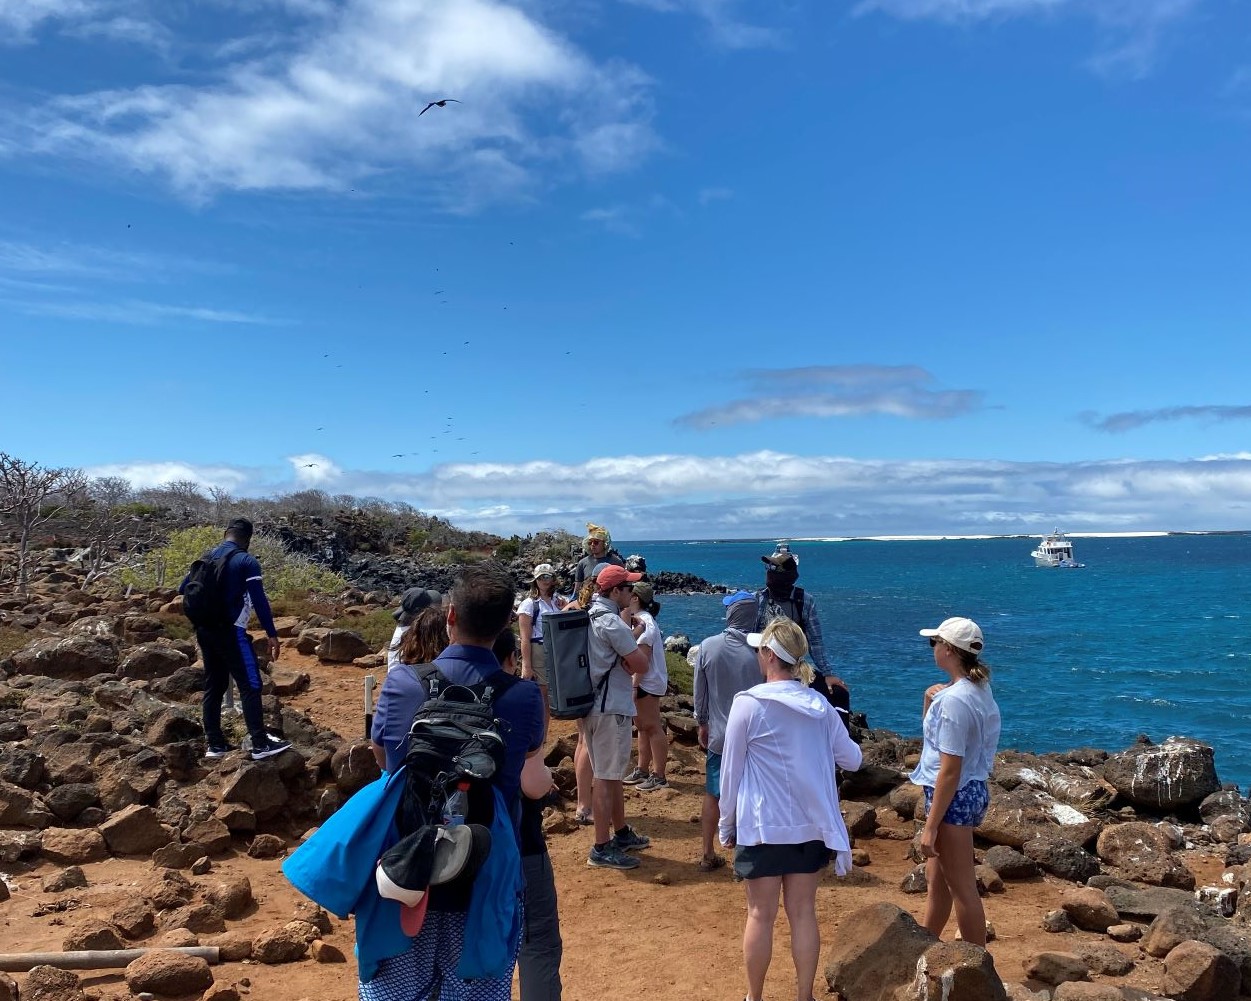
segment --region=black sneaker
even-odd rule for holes
[[[251,752],[251,759],[256,761],[263,760],[279,755],[291,747],[290,742],[281,740],[276,741],[271,738],[266,745],[258,747],[254,747]]]
[[[622,852],[640,850],[649,847],[651,843],[650,838],[639,834],[628,825],[613,836],[610,843],[612,847]]]
[[[626,870],[637,868],[640,864],[638,859],[626,854],[615,846],[614,842],[610,841],[602,848],[592,845],[587,862],[588,867],[602,867]]]
[[[220,759],[224,757],[234,749],[227,745],[219,746],[213,746],[209,745],[205,751],[204,758],[213,760]]]

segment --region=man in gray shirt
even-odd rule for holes
[[[709,871],[725,866],[725,859],[714,852],[714,841],[719,821],[720,767],[727,720],[735,695],[763,681],[755,649],[748,646],[746,639],[755,624],[757,615],[757,597],[751,591],[740,591],[723,598],[726,609],[726,627],[720,634],[707,638],[698,648],[694,669],[694,698],[699,744],[706,749],[706,777],[701,819],[703,854],[699,863],[700,870]]]
[[[632,676],[647,673],[649,660],[638,648],[636,634],[620,613],[630,604],[633,583],[641,579],[643,574],[628,572],[621,566],[602,564],[595,568],[597,591],[588,610],[591,621],[588,647],[590,680],[595,687],[591,711],[581,722],[583,737],[589,753],[593,774],[592,808],[596,841],[588,857],[588,866],[622,869],[634,869],[640,863],[626,852],[647,847],[651,841],[625,824],[623,779],[628,771],[632,744],[632,723],[635,712]]]

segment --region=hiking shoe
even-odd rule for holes
[[[640,835],[628,825],[613,836],[610,845],[620,852],[640,850],[649,847],[651,843],[650,837]]]
[[[647,779],[637,786],[638,790],[643,791],[652,791],[669,788],[669,784],[665,778],[652,774]]]
[[[601,867],[625,870],[636,868],[640,865],[639,860],[626,854],[616,846],[615,841],[610,841],[602,848],[596,846],[592,847],[588,856],[587,865],[591,867]]]
[[[233,748],[226,746],[208,746],[205,752],[204,758],[213,760],[220,759],[226,756]]]
[[[275,741],[271,739],[266,745],[258,747],[254,747],[251,753],[251,760],[264,760],[278,755],[291,747],[290,741]]]
[[[650,777],[650,773],[637,767],[623,779],[623,784],[630,785],[637,785],[643,783]]]

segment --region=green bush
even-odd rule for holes
[[[277,538],[264,535],[253,536],[249,550],[261,564],[267,593],[272,596],[310,592],[333,593],[345,589],[348,583],[339,575],[318,566],[302,555],[289,553]],[[212,526],[198,526],[173,532],[166,545],[148,553],[140,567],[124,571],[121,583],[142,590],[177,586],[193,561],[221,541],[221,530]]]
[[[521,540],[516,534],[500,543],[495,550],[495,558],[502,561],[511,561],[521,554]]]
[[[374,649],[380,649],[390,642],[397,624],[390,609],[376,609],[366,616],[341,616],[332,623],[335,627],[355,631],[362,635]]]
[[[665,651],[665,657],[670,684],[683,694],[693,694],[693,669],[684,656],[672,651]]]

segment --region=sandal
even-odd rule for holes
[[[592,815],[589,811],[580,808],[575,811],[574,821],[581,826],[590,826],[594,823]]]
[[[705,872],[711,872],[719,869],[723,867],[727,864],[725,858],[719,855],[713,854],[714,855],[701,857],[697,864],[699,870]]]

